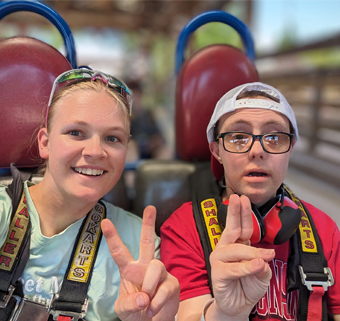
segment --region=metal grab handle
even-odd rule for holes
[[[201,14],[197,16],[187,23],[181,32],[177,42],[176,55],[176,75],[177,75],[184,61],[184,51],[188,41],[188,39],[192,32],[193,32],[201,26],[210,22],[221,22],[226,24],[230,26],[236,30],[239,34],[242,40],[245,47],[247,56],[253,60],[255,59],[254,46],[253,40],[249,30],[247,26],[241,21],[237,18],[223,11],[208,11]]]
[[[74,40],[73,36],[69,27],[63,18],[55,11],[51,8],[44,4],[39,2],[23,1],[9,1],[0,3],[0,19],[14,12],[21,11],[28,11],[36,13],[48,19],[52,23],[54,24],[61,34],[63,38],[65,45],[67,54],[66,57],[69,61],[73,69],[77,69],[76,54]]]

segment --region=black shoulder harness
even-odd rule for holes
[[[211,268],[209,258],[210,254],[214,249],[220,238],[222,232],[217,217],[217,209],[221,202],[221,196],[222,191],[212,174],[210,168],[204,168],[197,171],[190,176],[190,184],[192,192],[192,200],[193,212],[196,225],[199,234],[207,268],[210,291],[213,293],[211,278]]]
[[[12,206],[11,223],[7,237],[3,245],[0,250],[0,320],[7,320],[10,316],[16,304],[16,299],[11,295],[15,294],[23,298],[23,290],[22,285],[18,280],[22,273],[29,257],[30,239],[31,223],[27,211],[26,200],[23,194],[23,181],[30,178],[30,174],[20,173],[12,163],[11,166],[11,173],[13,177],[13,182],[5,189],[12,200]]]
[[[11,163],[11,171],[13,180],[6,190],[12,201],[12,207],[11,222],[7,237],[3,245],[0,250],[0,321],[9,321],[15,309],[15,318],[21,313],[21,304],[30,307],[38,305],[34,302],[24,299],[24,295],[21,283],[19,279],[23,272],[29,257],[31,226],[27,209],[23,182],[30,178],[31,174],[20,172]],[[86,313],[88,300],[87,299],[87,292],[92,275],[94,265],[99,249],[102,236],[102,232],[100,226],[101,221],[106,217],[106,207],[100,200],[93,209],[86,216],[78,233],[68,267],[65,274],[60,293],[53,296],[50,307],[45,307],[47,318],[50,313],[49,320],[57,320],[59,316],[65,316],[73,320],[82,320]],[[25,320],[34,316],[25,314]],[[22,234],[20,230],[26,231]],[[29,307],[26,311],[31,311]]]
[[[327,264],[319,237],[312,218],[308,210],[298,198],[291,192],[287,186],[284,186],[286,194],[301,208],[301,223],[291,239],[291,254],[288,260],[287,277],[287,291],[291,291],[295,289],[299,289],[298,321],[303,321],[307,320],[308,308],[308,301],[313,286],[322,286],[326,289],[334,282]],[[219,240],[221,235],[221,230],[218,224],[217,217],[217,209],[221,201],[221,189],[218,182],[214,180],[209,170],[194,173],[191,178],[192,198],[193,208],[196,225],[200,238],[204,254],[208,275],[208,283],[213,297],[213,293],[211,279],[211,268],[209,260],[210,254]],[[322,302],[322,320],[328,320],[325,295],[323,295]]]

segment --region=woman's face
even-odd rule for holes
[[[108,93],[104,91],[100,92],[89,90],[77,90],[59,100],[54,107],[54,114],[51,125],[50,133],[47,133],[46,128],[41,129],[38,136],[41,157],[48,160],[45,178],[51,189],[63,197],[75,197],[90,202],[95,202],[111,190],[118,181],[124,168],[130,129],[126,114]]]

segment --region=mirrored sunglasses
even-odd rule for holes
[[[47,123],[49,110],[57,85],[66,81],[73,80],[89,79],[93,80],[100,79],[106,84],[108,85],[116,91],[123,97],[125,98],[128,103],[129,107],[129,111],[130,117],[132,110],[132,93],[130,89],[123,82],[112,76],[99,71],[83,68],[85,69],[75,69],[67,71],[58,76],[55,80],[53,84],[48,104],[46,114],[45,126],[47,127]]]

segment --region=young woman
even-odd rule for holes
[[[88,306],[84,320],[96,321],[129,320],[173,320],[179,304],[179,282],[167,272],[163,264],[157,258],[159,241],[155,236],[154,228],[156,211],[151,205],[144,210],[143,221],[137,217],[100,199],[113,188],[123,172],[130,132],[131,94],[126,86],[118,80],[106,74],[86,69],[78,69],[66,72],[59,76],[54,83],[46,115],[46,125],[38,132],[39,155],[46,160],[43,180],[34,186],[29,182],[24,182],[24,192],[31,223],[30,257],[21,276],[25,298],[32,302],[48,305],[52,302],[51,312],[56,320],[71,320],[68,313],[58,310],[57,298],[64,285],[71,292],[80,284],[90,279],[90,283],[87,291]],[[10,224],[12,207],[11,200],[4,187],[0,187],[0,246],[5,244]],[[104,211],[107,217],[101,221],[101,228],[105,237],[100,240],[99,234],[100,216]],[[84,233],[77,239],[78,232],[81,228],[86,219]],[[97,241],[99,248],[97,256],[93,253]],[[75,243],[79,246],[72,254]],[[55,94],[56,87],[63,85]],[[93,264],[92,275],[88,272]]]

